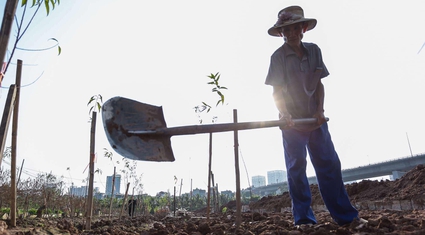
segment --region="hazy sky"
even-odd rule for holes
[[[425,51],[418,53],[425,41],[425,31],[421,25],[425,20],[425,3],[421,1],[283,1],[225,0],[211,1],[188,0],[178,1],[152,1],[74,0],[64,1],[45,18],[44,8],[18,46],[24,48],[44,48],[55,44],[48,38],[57,38],[63,51],[59,57],[57,51],[31,52],[18,51],[14,60],[23,59],[24,65],[22,84],[32,84],[21,89],[18,141],[18,167],[25,158],[23,177],[30,177],[42,172],[51,172],[58,176],[64,176],[67,184],[81,186],[88,173],[85,169],[89,160],[90,114],[86,105],[91,95],[102,94],[104,101],[116,95],[163,107],[165,119],[169,127],[199,124],[193,107],[204,101],[214,104],[217,98],[209,89],[207,74],[220,72],[222,85],[228,87],[225,106],[212,111],[211,115],[217,115],[220,123],[233,122],[232,110],[237,108],[239,121],[261,121],[277,119],[277,112],[271,96],[272,88],[264,84],[271,54],[283,43],[283,39],[269,36],[266,31],[276,22],[278,10],[290,5],[303,6],[306,17],[318,19],[317,27],[304,35],[304,42],[313,42],[319,45],[330,74],[323,82],[326,90],[325,113],[330,119],[329,128],[344,169],[410,156],[408,137],[413,154],[425,153],[424,95],[425,77]],[[173,192],[174,176],[183,181],[182,192],[189,192],[191,178],[194,188],[207,189],[208,151],[208,134],[185,136],[175,136],[171,138],[176,161],[171,163],[137,161],[137,173],[142,175],[145,192],[153,195],[160,190]],[[253,175],[266,175],[268,171],[285,169],[280,132],[278,128],[239,131],[241,178],[241,188],[247,188]],[[212,169],[220,190],[235,190],[233,132],[213,134],[213,158]],[[102,175],[96,174],[95,186],[104,192],[106,176],[113,174],[114,163],[103,156],[104,148],[113,151],[106,138],[99,114],[96,135],[97,168],[102,169]],[[2,110],[9,85],[15,82],[15,66],[10,66],[2,85],[0,102]],[[122,157],[114,152],[113,161],[121,161]],[[314,169],[308,165],[308,176],[314,175]],[[204,122],[209,123],[210,115],[205,115]],[[124,164],[115,164],[119,172]]]

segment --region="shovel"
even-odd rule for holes
[[[135,160],[150,161],[173,161],[175,160],[170,141],[171,136],[178,135],[185,135],[243,130],[281,126],[285,126],[287,121],[283,120],[233,123],[215,124],[184,126],[167,128],[163,113],[162,107],[150,105],[133,100],[121,97],[115,97],[106,101],[102,107],[102,115],[104,128],[109,142],[112,148],[118,153],[124,157]],[[303,119],[292,119],[295,125],[313,124],[317,122],[317,118],[307,118]]]

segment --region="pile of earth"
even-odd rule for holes
[[[85,230],[84,219],[69,218],[55,219],[33,219],[17,220],[17,227],[5,229],[5,225],[0,224],[0,235],[25,234],[102,234],[106,235],[111,234],[124,235],[131,234],[154,235],[177,234],[185,235],[240,234],[246,235],[259,234],[263,235],[286,234],[290,235],[307,234],[313,235],[336,234],[340,235],[357,234],[425,234],[425,211],[422,203],[422,208],[409,210],[384,209],[378,210],[363,209],[359,210],[360,216],[369,222],[362,226],[356,222],[343,226],[339,226],[334,223],[326,209],[315,209],[315,215],[318,223],[310,227],[294,227],[292,215],[289,209],[290,205],[289,195],[285,192],[283,195],[263,198],[257,202],[250,205],[251,211],[243,212],[240,218],[240,225],[237,226],[239,220],[234,211],[230,209],[225,213],[207,215],[203,214],[187,214],[174,217],[157,218],[150,216],[116,219],[112,220],[104,219],[96,219],[92,222],[90,230]],[[410,200],[419,203],[423,201],[425,190],[425,167],[420,165],[396,181],[362,181],[358,183],[347,185],[347,191],[352,200],[356,202],[367,201],[376,201]],[[314,204],[318,205],[322,204],[317,186],[311,185]],[[261,208],[264,213],[257,212]]]
[[[377,201],[384,202],[410,200],[413,204],[424,207],[425,203],[425,165],[419,165],[401,177],[401,178],[394,181],[386,180],[376,181],[378,180],[365,180],[345,185],[348,194],[353,204],[369,201]],[[281,208],[287,208],[291,207],[291,200],[288,192],[285,192],[281,195],[264,197],[258,201],[250,204],[250,209],[261,209],[267,211],[273,211],[277,212],[281,210]],[[310,185],[310,188],[312,196],[312,205],[324,205],[324,204],[319,191],[318,185]]]

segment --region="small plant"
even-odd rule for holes
[[[211,81],[206,84],[211,85],[213,85],[212,92],[218,94],[219,98],[216,103],[216,107],[221,103],[223,106],[225,101],[225,97],[223,91],[223,90],[227,90],[227,87],[219,85],[220,76],[222,76],[218,73],[215,74],[211,73],[208,77]],[[201,105],[198,105],[194,107],[195,113],[197,113],[198,115],[199,121],[201,125],[203,121],[200,116],[200,113],[204,112],[205,110],[208,114],[211,110],[212,106],[205,102],[201,102]],[[212,122],[214,123],[218,117],[214,116],[212,118]]]
[[[2,208],[1,210],[1,214],[7,213],[8,215],[10,212],[10,208]]]
[[[37,213],[37,209],[33,208],[32,208],[28,210],[28,213],[31,215],[36,215]]]
[[[97,95],[95,95],[90,98],[87,104],[87,106],[91,105],[89,111],[89,115],[92,111],[94,112],[101,111],[101,109],[103,102],[103,97],[99,94]]]

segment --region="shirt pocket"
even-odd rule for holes
[[[305,86],[304,86],[306,94],[311,97],[314,93],[316,89],[318,83],[320,79],[323,69],[322,67],[316,67],[315,71],[314,71],[306,82]]]

